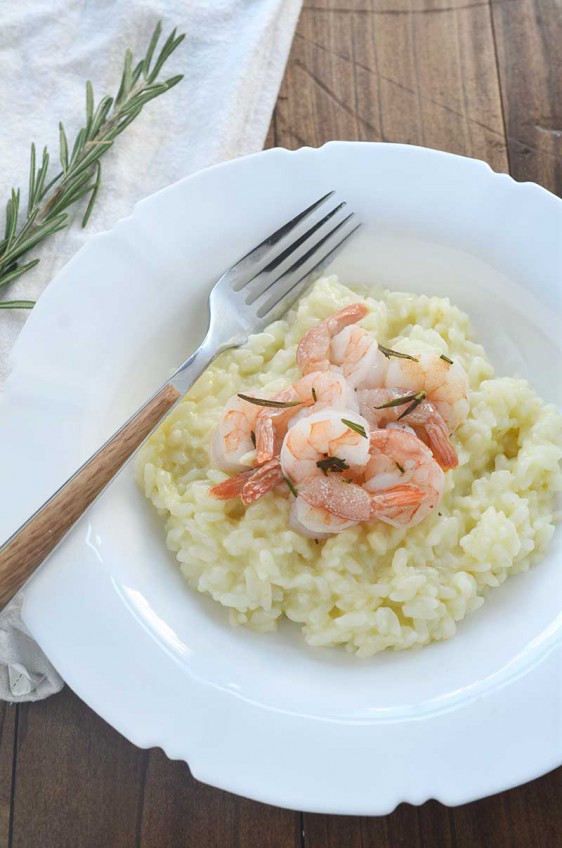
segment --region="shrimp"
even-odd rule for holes
[[[240,496],[244,505],[248,505],[262,496],[284,481],[284,477],[278,457],[255,469],[249,469],[227,479],[211,488],[209,492],[212,497],[221,500],[228,500]]]
[[[427,399],[435,405],[451,432],[465,419],[469,412],[468,389],[468,378],[460,363],[452,363],[435,354],[422,353],[416,355],[416,359],[390,358],[384,382],[386,388],[405,389],[415,393],[424,390],[427,395]]]
[[[444,470],[456,467],[458,463],[457,453],[451,442],[447,425],[435,404],[427,400],[422,400],[412,411],[405,414],[412,404],[409,400],[402,404],[381,408],[385,404],[406,397],[411,397],[411,393],[404,390],[381,389],[359,390],[358,395],[360,411],[373,428],[397,427],[409,430],[417,435],[429,445],[435,458]]]
[[[361,473],[369,458],[368,422],[354,411],[328,409],[302,419],[291,427],[284,438],[280,454],[281,466],[286,477],[298,488],[298,484],[313,476],[319,476],[334,470],[341,472],[349,470],[352,474]],[[343,421],[348,421],[367,435],[362,435]],[[326,467],[330,465],[329,460],[332,460],[332,468]]]
[[[439,503],[443,494],[445,477],[444,473],[426,445],[416,436],[398,429],[379,429],[371,432],[370,437],[371,458],[366,466],[364,488],[370,492],[377,494],[385,494],[403,485],[414,486],[423,493],[422,499],[413,506],[403,504],[394,511],[390,510],[377,516],[384,522],[397,526],[414,526],[424,519]]]
[[[256,418],[259,412],[259,407],[234,395],[226,404],[217,428],[211,447],[211,453],[213,464],[226,472],[232,472],[254,465],[255,457],[255,448],[252,436],[255,430]]]
[[[289,520],[290,527],[301,535],[318,540],[325,539],[346,529],[357,524],[356,520],[343,519],[325,509],[311,505],[299,494],[292,502]]]
[[[278,453],[280,442],[284,436],[288,425],[297,422],[304,416],[315,413],[325,408],[358,410],[358,404],[354,390],[341,375],[329,372],[316,371],[308,374],[272,398],[273,401],[291,404],[287,407],[281,408],[262,407],[257,414],[255,432],[258,464],[269,460]],[[294,404],[303,404],[297,410]]]
[[[365,305],[358,303],[346,307],[333,314],[308,330],[301,339],[297,349],[297,363],[304,376],[313,371],[326,371],[330,369],[330,343],[332,338],[338,334],[346,327],[362,319],[369,311]]]
[[[355,388],[368,389],[383,385],[388,365],[388,360],[380,350],[377,342],[369,332],[361,327],[352,325],[345,328],[332,338],[330,348],[330,357],[333,364],[341,367],[344,376]]]
[[[338,476],[332,475],[328,477],[310,477],[299,486],[297,497],[292,507],[291,520],[293,528],[307,535],[324,538],[363,521],[371,521],[376,518],[387,521],[407,508],[411,511],[419,505],[424,497],[424,491],[413,485],[401,484],[380,492],[371,493],[360,485],[342,479]]]
[[[295,488],[297,496],[292,506],[290,520],[292,528],[312,538],[325,538],[357,523],[358,519],[352,515],[343,515],[336,509],[326,509],[323,501],[317,502],[306,496],[309,491],[315,492],[313,480],[334,481],[335,486],[341,483],[345,490],[356,488],[351,478],[360,475],[369,458],[369,439],[342,422],[344,418],[368,433],[368,422],[352,410],[342,411],[326,410],[307,417],[294,424],[288,431],[284,439],[280,456],[283,472]],[[304,496],[300,496],[302,484]],[[330,468],[330,458],[334,462]],[[344,483],[340,476],[349,482]]]

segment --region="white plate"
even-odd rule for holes
[[[170,757],[185,759],[198,779],[243,795],[292,808],[350,814],[383,814],[403,800],[418,804],[431,797],[456,805],[534,778],[562,762],[561,631],[562,565],[559,534],[543,564],[490,593],[483,609],[463,622],[455,639],[417,652],[386,653],[364,662],[340,651],[308,649],[296,627],[286,622],[277,635],[261,635],[228,626],[224,609],[186,587],[164,545],[161,525],[126,470],[25,589],[25,622],[70,686],[95,710],[137,746],[161,746]],[[499,373],[527,375],[546,399],[557,400],[562,214],[559,200],[533,184],[518,184],[480,162],[413,147],[376,144],[332,143],[319,150],[271,151],[201,172],[146,200],[110,232],[92,238],[49,287],[28,321],[15,350],[15,367],[2,402],[0,420],[0,464],[3,480],[0,538],[8,535],[198,342],[205,322],[206,291],[221,272],[274,228],[329,189],[337,189],[367,224],[334,266],[343,282],[376,283],[449,296],[469,314]]]

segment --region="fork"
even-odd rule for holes
[[[244,344],[252,333],[258,332],[285,313],[320,271],[333,259],[344,243],[361,225],[354,213],[347,214],[345,201],[337,203],[332,190],[269,236],[222,275],[209,294],[209,327],[201,346],[185,360],[168,381],[103,444],[0,548],[0,608],[6,605],[36,569],[63,539],[77,520],[100,494],[219,353]]]

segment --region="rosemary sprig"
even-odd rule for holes
[[[160,38],[162,26],[158,23],[151,38],[145,57],[135,64],[130,49],[126,53],[120,86],[116,98],[104,96],[96,106],[91,81],[86,83],[86,121],[70,147],[63,123],[59,124],[59,155],[61,170],[47,182],[50,160],[48,149],[44,148],[38,165],[35,143],[31,145],[27,209],[23,213],[20,202],[20,189],[12,189],[6,208],[4,237],[0,242],[0,287],[13,282],[39,263],[39,258],[20,265],[20,258],[38,244],[66,227],[69,221],[69,208],[85,197],[90,196],[82,221],[83,228],[87,225],[99,191],[101,180],[101,158],[117,138],[141,112],[146,103],[169,90],[183,79],[182,75],[176,75],[162,82],[156,82],[165,62],[185,38],[184,34],[178,35],[173,29],[154,60],[154,54]],[[33,301],[1,301],[0,308],[31,308]]]
[[[342,423],[363,437],[368,438],[365,428],[361,425],[349,420],[345,419],[341,419]]]
[[[280,408],[288,408],[302,405],[302,401],[286,402],[277,401],[266,399],[262,399],[249,396],[244,394],[238,393],[239,398],[253,404],[265,407]]]
[[[414,361],[418,361],[417,357],[388,348],[378,343],[378,348],[384,356],[388,358],[392,357],[407,359]]]
[[[325,477],[328,475],[328,471],[335,472],[342,472],[350,467],[344,460],[337,457],[327,457],[316,462],[316,466],[321,470]]]

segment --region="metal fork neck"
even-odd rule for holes
[[[203,372],[220,353],[230,348],[239,346],[245,339],[230,339],[222,341],[213,333],[209,330],[203,342],[177,370],[169,381],[183,396],[188,391]]]

